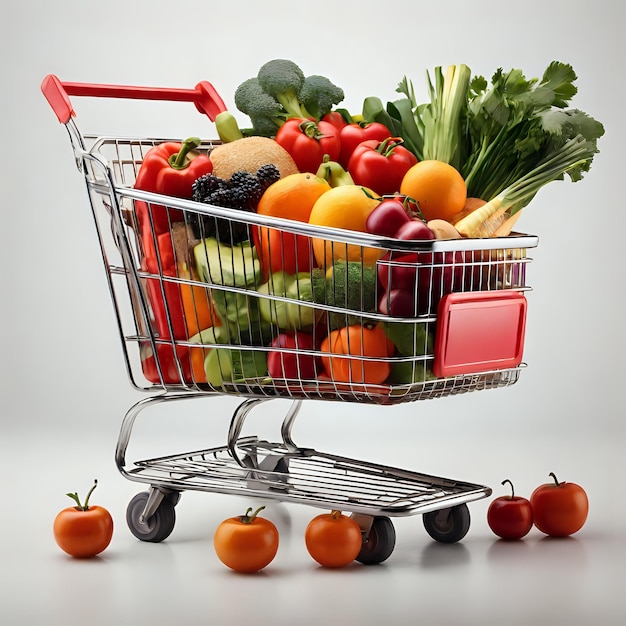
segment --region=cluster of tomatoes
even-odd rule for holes
[[[316,172],[326,156],[330,161],[337,162],[349,172],[355,184],[371,188],[381,195],[390,194],[398,191],[404,175],[417,161],[416,156],[402,145],[402,139],[393,136],[388,127],[378,121],[364,124],[346,122],[338,112],[332,112],[316,123],[309,119],[297,118],[288,119],[277,131],[275,139],[292,157],[300,172]]]
[[[514,493],[513,485],[509,479],[502,482],[503,485],[507,483],[511,486],[512,494],[508,496],[501,496],[492,501],[488,509],[487,520],[491,529],[497,536],[507,540],[517,540],[526,536],[534,525],[538,530],[549,536],[556,537],[564,537],[572,535],[582,528],[587,518],[589,505],[586,493],[581,486],[571,482],[559,482],[554,473],[549,473],[554,482],[541,485],[534,490],[529,500]]]
[[[498,497],[491,502],[487,515],[488,524],[495,534],[504,540],[519,540],[529,533],[533,525],[540,531],[551,537],[567,537],[579,531],[586,522],[589,507],[587,495],[583,488],[575,483],[558,481],[555,474],[551,473],[554,482],[541,485],[534,490],[529,500],[515,495],[513,485],[508,479],[501,483],[511,485],[512,495]],[[271,521],[258,515],[265,507],[261,506],[255,512],[250,507],[244,515],[228,518],[217,527],[213,540],[215,552],[222,563],[236,572],[249,573],[260,571],[272,562],[278,552],[279,536],[277,528]],[[53,528],[55,540],[61,549],[75,558],[90,558],[104,551],[111,542],[113,531],[113,519],[105,507],[89,505],[89,499],[97,484],[95,480],[83,506],[75,492],[66,494],[76,502],[76,506],[63,509],[55,519]],[[341,568],[356,560],[363,546],[361,527],[354,519],[337,510],[328,513],[319,514],[310,521],[305,532],[305,542],[308,553],[320,565],[327,568]]]
[[[279,535],[276,527],[270,520],[258,517],[258,513],[265,507],[261,507],[253,513],[251,508],[242,516],[234,517],[224,520],[218,527],[214,536],[214,547],[217,555],[221,562],[236,572],[249,573],[259,571],[268,565],[277,554],[279,543]],[[362,537],[361,528],[355,520],[337,510],[315,516],[309,523],[305,532],[305,544],[310,556],[323,567],[338,568],[346,566],[356,559],[362,548]]]
[[[279,534],[275,525],[269,520],[258,515],[265,508],[262,506],[255,511],[249,508],[244,515],[228,518],[217,527],[213,541],[216,554],[221,562],[236,572],[251,573],[265,568],[277,554],[279,542]],[[88,504],[90,497],[97,485],[96,480],[82,505],[77,493],[66,494],[76,502],[76,506],[68,507],[59,512],[54,521],[53,528],[54,537],[59,547],[68,554],[76,558],[90,558],[104,551],[110,544],[114,529],[112,517],[105,507]],[[335,510],[315,516],[306,527],[305,538],[306,547],[311,557],[323,567],[334,568],[344,567],[355,560],[362,548],[361,528],[353,518]]]

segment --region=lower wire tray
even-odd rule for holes
[[[432,511],[487,497],[492,493],[490,487],[385,466],[320,452],[305,448],[293,450],[284,445],[261,440],[254,436],[237,439],[237,461],[228,446],[137,461],[127,474],[130,479],[178,491],[195,490],[262,498],[371,515],[405,516]]]

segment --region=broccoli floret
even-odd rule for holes
[[[251,134],[265,137],[274,138],[279,127],[274,118],[270,118],[262,116],[250,116],[252,125]]]
[[[326,275],[325,296],[326,305],[343,308],[345,312],[328,311],[328,325],[331,330],[354,324],[364,323],[364,313],[376,311],[377,303],[377,278],[375,266],[364,266],[361,262],[338,260],[334,261],[332,268]],[[349,314],[347,310],[360,312],[360,314]]]
[[[300,92],[299,96],[301,104],[307,112],[318,120],[331,111],[333,106],[338,104],[343,101],[345,95],[343,90],[330,81],[327,77],[319,75],[312,75],[306,77]]]
[[[257,75],[258,81],[262,89],[280,103],[289,116],[296,117],[305,117],[300,104],[299,95],[305,81],[304,73],[298,65],[292,61],[284,59],[275,59],[267,62],[260,68]]]
[[[276,131],[284,122],[286,118],[286,114],[280,103],[262,89],[257,78],[253,77],[246,80],[238,86],[234,94],[234,100],[236,108],[249,116],[252,122],[254,130],[259,134],[267,136],[271,136],[275,135]]]

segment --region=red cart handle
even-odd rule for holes
[[[226,110],[225,104],[211,83],[204,81],[198,83],[194,89],[159,88],[151,87],[129,86],[84,83],[62,82],[53,74],[45,77],[40,88],[61,123],[66,124],[75,114],[69,96],[80,96],[156,100],[193,102],[200,113],[206,114],[213,122],[218,114]]]

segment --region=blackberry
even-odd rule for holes
[[[273,164],[267,164],[262,166],[257,170],[256,174],[256,178],[261,185],[266,188],[271,184],[279,180],[280,178],[280,172],[277,166]]]
[[[196,180],[193,184],[193,200],[199,202],[232,209],[254,212],[262,195],[269,185],[280,179],[280,172],[274,164],[267,164],[258,169],[255,174],[242,170],[234,172],[228,181],[217,177],[212,174],[206,174]],[[214,237],[224,243],[233,245],[249,239],[250,235],[249,225],[235,220],[230,220],[197,214],[192,214],[189,222],[197,238]]]
[[[231,187],[222,187],[224,188],[219,188],[206,196],[205,203],[223,207],[240,209],[240,200],[237,193],[237,190]]]
[[[192,188],[193,193],[192,198],[195,201],[200,202],[204,202],[206,197],[218,189],[225,187],[228,184],[226,180],[220,178],[212,174],[205,174],[194,181]]]
[[[246,186],[252,184],[256,184],[258,178],[253,174],[247,171],[240,170],[234,172],[231,176],[229,182],[231,186]]]

